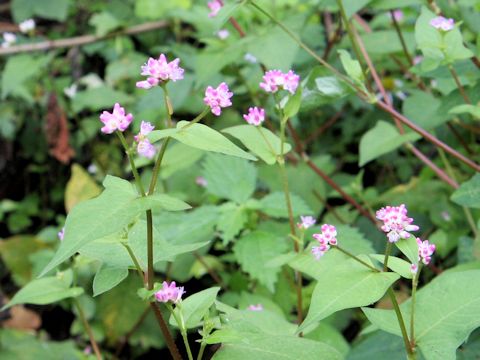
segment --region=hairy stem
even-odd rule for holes
[[[188,358],[189,360],[193,360],[193,358],[192,354],[188,340],[187,331],[186,331],[180,304],[181,303],[177,304],[178,311],[178,315],[174,310],[173,307],[168,303],[166,303],[167,308],[169,309],[177,324],[180,330],[181,335],[187,352]]]
[[[415,348],[415,312],[416,292],[418,284],[418,281],[421,265],[420,263],[418,266],[417,272],[412,279],[412,285],[411,304],[411,308],[410,329],[410,342],[411,348]]]
[[[411,56],[409,53],[403,34],[394,14],[394,9],[390,10],[390,15],[396,32],[401,44],[403,52],[408,61],[411,67],[414,64]]]
[[[385,253],[383,265],[383,270],[385,273],[388,269],[388,264],[389,256],[391,252],[392,246],[393,244],[389,241],[388,240],[387,245],[385,251]]]
[[[459,91],[465,102],[465,103],[469,104],[473,104],[472,103],[465,90],[459,79],[458,75],[456,71],[451,64],[448,67],[451,74]]]
[[[125,150],[128,159],[130,163],[131,169],[135,179],[136,185],[142,196],[145,196],[145,192],[140,176],[133,160],[132,153],[132,152],[126,141],[126,140],[122,132],[118,131],[115,132],[119,138],[121,143]]]
[[[143,284],[146,285],[144,273],[141,266],[139,262],[129,245],[125,243],[122,243],[123,245],[126,249],[133,262],[137,272]]]
[[[74,304],[78,312],[78,314],[88,335],[90,343],[95,354],[97,360],[101,360],[102,358],[98,345],[95,340],[92,329],[91,328],[86,318],[82,308],[78,300],[77,299],[73,299]]]
[[[174,360],[183,360],[178,349],[171,335],[166,323],[160,310],[157,303],[151,301],[150,305],[154,313],[162,331],[164,337],[167,343],[167,346]]]
[[[393,290],[391,286],[387,291],[393,305],[401,331],[404,342],[405,348],[407,353],[408,359],[414,360],[416,358],[413,350],[410,343],[407,332],[404,320],[398,303]]]

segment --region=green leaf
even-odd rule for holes
[[[217,229],[221,232],[221,236],[225,245],[229,242],[242,230],[244,225],[248,219],[247,209],[243,206],[228,202],[229,203],[222,204],[219,208],[220,212],[217,224]]]
[[[281,192],[274,192],[267,195],[257,202],[252,204],[251,208],[257,209],[262,212],[273,217],[284,218],[288,218],[288,212],[285,200],[285,195]],[[305,202],[301,198],[294,194],[290,193],[291,205],[292,205],[293,215],[296,217],[307,214],[312,214],[313,212]]]
[[[139,197],[131,184],[125,180],[111,176],[107,176],[104,181],[105,191],[98,197],[81,203],[72,209],[65,223],[65,236],[54,257],[43,271],[40,276],[53,269],[78,251],[82,247],[95,240],[119,232],[139,214],[149,209],[155,209],[182,210],[190,207],[186,203],[163,194],[155,194],[145,198]]]
[[[323,275],[316,278],[317,282],[314,289],[308,314],[304,321],[300,326],[298,331],[305,329],[332,314],[340,310],[368,305],[373,303],[383,297],[389,286],[399,278],[399,275],[394,273],[374,272],[352,259],[339,266],[332,271],[323,273]]]
[[[480,208],[480,174],[477,173],[469,180],[461,184],[461,186],[452,194],[451,199],[454,202],[460,205],[472,208]]]
[[[2,99],[5,99],[10,94],[23,97],[28,100],[32,100],[32,98],[28,90],[27,90],[25,82],[33,78],[41,72],[47,65],[50,61],[52,57],[47,55],[38,56],[26,55],[16,55],[8,58],[8,59],[2,73],[1,85],[2,89]]]
[[[238,204],[242,204],[250,198],[255,190],[256,184],[256,169],[252,163],[244,159],[238,158],[234,158],[218,154],[208,154],[203,163],[203,175],[207,182],[206,188],[208,192],[223,199],[228,199],[234,201]]]
[[[320,342],[292,336],[277,336],[257,334],[253,334],[242,342],[225,344],[216,352],[212,359],[215,360],[240,360],[251,359],[274,360],[316,360],[321,359],[338,360],[343,359],[342,354],[337,350],[329,345]]]
[[[217,295],[220,290],[220,287],[211,287],[213,288],[206,289],[192,295],[183,300],[180,305],[177,305],[174,311],[178,314],[181,311],[186,329],[196,328],[200,326],[203,318],[205,314],[213,304],[215,302]],[[170,318],[169,323],[174,326],[178,326],[172,314]]]
[[[480,318],[474,315],[480,313],[480,287],[474,286],[480,275],[480,269],[460,272],[447,272],[438,277],[417,292],[415,312],[415,325],[416,343],[427,360],[454,360],[456,356],[456,350],[468,337],[471,332],[480,325]],[[363,308],[364,313],[373,324],[383,330],[401,336],[401,332],[393,310],[384,310],[368,308]],[[411,304],[410,299],[400,305],[406,327],[409,328]]]
[[[365,338],[360,338],[360,341],[356,341],[350,351],[347,357],[347,360],[385,360],[385,354],[388,354],[388,360],[405,360],[406,357],[404,344],[402,339],[391,334],[381,331],[376,331],[372,334],[370,334]],[[417,360],[423,359],[420,353],[417,353]]]
[[[377,30],[362,35],[366,50],[371,57],[376,56],[380,58],[388,54],[403,52],[403,48],[396,31],[392,29],[393,30]],[[415,50],[414,35],[412,32],[402,28],[402,34],[408,49],[410,53]]]
[[[479,118],[480,120],[480,105],[462,104],[460,105],[454,106],[454,107],[450,109],[449,113],[454,114],[459,114],[468,113],[478,120]]]
[[[100,12],[102,13],[97,13],[92,16],[89,21],[89,24],[95,27],[96,31],[95,32],[97,36],[104,36],[112,30],[117,29],[120,24],[118,20],[114,15],[109,12]]]
[[[15,22],[19,23],[20,22],[36,15],[43,18],[61,21],[66,20],[71,0],[12,0],[12,12]]]
[[[238,157],[250,160],[255,160],[257,159],[234,144],[220,133],[213,129],[205,125],[197,123],[190,125],[190,122],[186,121],[179,121],[177,125],[176,129],[159,130],[153,131],[149,134],[148,138],[153,142],[157,141],[162,138],[169,136],[186,145],[203,150],[208,151],[215,152]]]
[[[338,50],[343,67],[346,72],[351,79],[356,83],[363,84],[364,80],[364,76],[359,62],[357,60],[353,60],[350,55],[346,50],[340,49],[342,50]]]
[[[413,275],[410,269],[411,264],[400,258],[393,256],[389,256],[388,261],[388,268],[392,270],[401,276],[408,279],[412,279]],[[370,254],[369,257],[377,261],[382,265],[384,261],[384,255],[378,254]]]
[[[407,257],[412,264],[418,264],[418,245],[416,239],[417,238],[413,235],[406,239],[401,239],[395,243],[396,247]]]
[[[187,9],[191,7],[192,1],[190,0],[174,0],[166,2],[159,2],[155,0],[137,0],[135,3],[135,15],[141,18],[156,20],[160,18],[164,17],[166,12],[173,9],[180,8]]]
[[[94,111],[113,108],[114,103],[119,102],[124,106],[130,104],[134,99],[130,96],[123,92],[115,90],[106,86],[102,86],[93,88],[78,92],[72,100],[72,111],[77,113],[83,110],[90,110]]]
[[[277,157],[280,153],[281,149],[281,143],[279,138],[268,129],[261,127],[257,127],[250,125],[239,125],[224,129],[222,132],[226,133],[238,139],[252,152],[268,164],[272,165],[277,161]],[[288,153],[291,149],[291,145],[285,142],[283,154]]]
[[[299,111],[302,100],[302,90],[300,86],[293,96],[288,96],[288,100],[283,109],[284,115],[287,118],[291,118],[295,116],[298,112]]]
[[[405,135],[400,135],[394,126],[386,122],[379,120],[375,126],[363,135],[360,141],[359,152],[359,166],[363,166],[367,163],[377,158],[394,150],[406,142],[416,139],[417,135],[412,133]]]
[[[71,287],[73,276],[71,270],[50,277],[46,277],[41,279],[35,279],[18,291],[9,303],[2,307],[1,312],[17,304],[30,304],[43,305],[53,303],[71,297],[76,297],[83,294],[83,289],[79,287]]]
[[[95,275],[93,282],[93,296],[97,296],[111,289],[116,286],[125,279],[128,275],[128,268],[121,268],[101,267]]]
[[[260,283],[264,285],[273,292],[275,283],[277,280],[277,275],[281,268],[266,267],[266,264],[269,260],[283,253],[286,249],[286,243],[280,238],[270,233],[259,231],[254,231],[240,238],[234,245],[233,251],[237,260],[240,264],[245,272],[249,273],[252,278],[257,279]]]

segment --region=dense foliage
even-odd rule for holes
[[[215,0],[129,1],[14,0],[0,7],[3,29],[0,119],[0,232],[2,324],[0,331],[0,359],[126,359],[158,357],[232,359],[385,359],[476,359],[480,357],[480,286],[480,212],[479,137],[480,101],[480,0]]]

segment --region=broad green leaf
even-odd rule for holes
[[[412,133],[407,135],[400,135],[394,126],[386,122],[379,120],[376,125],[362,136],[359,147],[359,166],[362,166],[375,159],[396,149],[406,142],[416,139],[417,135]]]
[[[333,326],[327,323],[322,322],[315,329],[307,334],[303,334],[305,338],[313,340],[327,344],[331,346],[337,350],[345,357],[349,351],[350,347],[349,344],[340,331]]]
[[[110,290],[96,298],[96,313],[103,327],[105,336],[109,344],[114,345],[120,338],[128,333],[138,321],[148,306],[149,305],[139,300],[137,294],[137,290],[143,286],[137,274],[132,273],[128,278]]]
[[[226,133],[238,139],[252,152],[268,164],[273,165],[277,160],[277,155],[279,155],[281,151],[281,146],[280,139],[268,129],[261,127],[257,127],[250,125],[239,125],[224,129],[222,132]],[[285,142],[283,154],[288,153],[291,149],[291,145]]]
[[[101,267],[95,275],[93,282],[93,296],[97,296],[111,289],[117,285],[125,279],[128,275],[128,268],[123,268]]]
[[[207,191],[223,199],[228,199],[234,201],[238,204],[243,204],[251,197],[256,187],[256,169],[254,165],[245,159],[238,158],[234,158],[219,154],[208,154],[203,163],[203,175],[207,182],[206,187]]]
[[[104,183],[105,191],[97,198],[82,202],[72,209],[65,223],[65,236],[54,257],[40,275],[41,276],[57,266],[74,254],[82,247],[95,240],[119,232],[144,210],[161,208],[175,210],[185,209],[189,206],[181,201],[162,194],[156,194],[145,198],[139,197],[131,184],[125,180],[111,176],[106,176]]]
[[[69,212],[76,204],[81,202],[95,197],[101,193],[102,189],[89,174],[86,170],[84,170],[81,166],[77,164],[73,164],[71,168],[71,176],[66,186],[65,191],[65,209]]]
[[[219,207],[220,212],[217,224],[217,230],[221,231],[221,235],[224,244],[228,244],[243,228],[248,219],[247,209],[242,205],[237,205],[231,202],[223,204]]]
[[[366,338],[360,338],[359,342],[356,341],[345,359],[350,360],[385,360],[385,355],[388,354],[388,360],[405,360],[406,356],[404,343],[401,338],[383,331],[375,331],[375,332],[366,336]],[[417,353],[417,360],[423,359],[420,353]]]
[[[181,8],[186,9],[190,8],[192,4],[192,0],[176,0],[165,2],[159,2],[155,0],[137,0],[135,3],[135,15],[141,18],[156,20],[160,18],[164,17],[166,12],[177,8]]]
[[[402,45],[395,30],[391,30],[378,30],[368,33],[362,35],[366,50],[372,57],[376,55],[380,58],[388,54],[403,52]],[[414,42],[414,34],[410,31],[403,29],[402,32],[407,48],[411,52],[415,50]]]
[[[201,85],[206,85],[216,76],[220,73],[225,66],[233,63],[243,56],[245,52],[245,44],[242,42],[234,42],[224,47],[212,49],[213,48],[207,48],[204,50],[199,50],[197,55],[195,65],[196,75],[195,82]]]
[[[478,120],[479,119],[480,119],[480,105],[463,104],[462,105],[458,105],[452,108],[449,112],[449,113],[453,114],[457,114],[468,113]]]
[[[357,83],[363,84],[364,80],[364,76],[359,62],[357,60],[353,60],[350,55],[346,50],[340,49],[342,50],[338,50],[339,55],[344,69],[349,76],[353,80]]]
[[[418,264],[418,245],[416,241],[416,237],[413,235],[406,239],[401,239],[395,243],[396,247],[405,255],[412,264]]]
[[[151,132],[148,137],[153,142],[157,141],[162,138],[169,136],[186,145],[206,151],[221,153],[250,160],[255,160],[257,159],[234,144],[220,133],[213,129],[205,125],[197,123],[190,125],[190,122],[186,121],[179,121],[177,125],[176,129],[158,130]]]
[[[286,242],[273,234],[261,231],[254,231],[240,238],[234,245],[233,251],[237,260],[240,264],[245,272],[249,273],[252,278],[257,279],[260,283],[264,285],[273,292],[275,283],[277,279],[277,275],[281,268],[274,268],[266,266],[267,261],[283,253],[286,249]]]
[[[316,360],[320,359],[339,360],[343,358],[342,354],[337,350],[329,345],[319,342],[293,336],[278,336],[253,334],[243,342],[229,343],[222,346],[214,355],[213,360],[240,360],[251,359],[274,360]]]
[[[220,291],[220,287],[213,287],[208,289],[203,290],[192,295],[183,300],[180,305],[177,305],[174,311],[178,314],[181,311],[186,329],[190,329],[199,327],[205,314],[214,303],[218,293]],[[172,314],[170,318],[169,323],[174,326],[178,326]]]
[[[43,305],[53,303],[71,297],[76,297],[83,294],[83,289],[79,287],[71,287],[73,276],[71,270],[61,273],[59,273],[55,276],[47,277],[33,280],[17,292],[8,304],[2,307],[1,312],[15,305],[22,304],[30,304]]]
[[[284,218],[288,218],[288,212],[284,193],[280,192],[274,192],[268,195],[267,195],[260,200],[256,203],[252,203],[252,208],[257,209],[262,212],[273,217]],[[306,214],[312,214],[313,212],[305,202],[301,198],[294,194],[290,193],[290,196],[293,214],[296,217]]]
[[[454,360],[456,356],[456,350],[468,337],[471,332],[480,325],[480,318],[473,315],[480,312],[480,287],[474,286],[480,275],[480,269],[458,272],[447,272],[439,276],[417,292],[415,318],[415,325],[416,343],[427,360]],[[384,310],[368,308],[363,308],[364,313],[373,324],[383,330],[401,336],[400,329],[393,310]],[[409,328],[411,304],[410,299],[400,305],[406,327]]]
[[[284,116],[288,119],[294,117],[298,112],[299,111],[302,100],[302,89],[300,86],[295,93],[294,95],[289,96],[287,101],[283,109]]]
[[[412,120],[418,125],[426,129],[433,129],[444,123],[448,120],[448,113],[441,111],[442,101],[431,94],[422,91],[412,90],[408,97],[403,103],[402,109],[405,116]],[[411,134],[410,130],[408,130],[407,134]]]
[[[2,93],[2,99],[5,99],[10,94],[23,97],[27,100],[32,100],[32,97],[28,91],[25,82],[33,78],[41,72],[50,61],[52,57],[47,55],[36,56],[28,55],[16,55],[8,58],[5,66],[3,69],[1,81]]]
[[[325,273],[330,273],[337,266],[350,259],[349,257],[334,248],[327,252],[318,262],[311,253],[311,246],[307,246],[305,251],[289,262],[289,265],[293,268],[307,274],[315,279],[323,277]],[[339,244],[354,255],[374,253],[372,245],[358,229],[345,225],[337,225],[337,239]],[[316,226],[310,229],[314,232],[320,232],[320,226]]]
[[[68,13],[68,9],[71,3],[71,0],[12,0],[12,13],[16,23],[18,23],[26,19],[34,17],[36,15],[43,18],[61,21],[64,21],[67,17]]]
[[[119,20],[110,12],[105,11],[100,13],[96,13],[89,19],[89,24],[95,27],[95,32],[97,36],[104,36],[112,30],[116,29],[120,24]]]
[[[352,259],[351,259],[329,272],[322,273],[324,274],[316,278],[317,282],[312,296],[311,303],[307,316],[304,321],[300,326],[298,331],[305,329],[332,314],[340,310],[368,305],[373,303],[383,297],[389,286],[399,278],[398,274],[387,272],[374,272]]]
[[[75,342],[72,340],[59,342],[55,341],[49,341],[30,331],[10,329],[5,328],[0,330],[0,338],[1,356],[2,360],[34,360],[45,359],[54,360],[81,359],[85,356],[81,351],[77,349]]]
[[[480,174],[477,173],[470,179],[462,184],[451,196],[451,200],[460,205],[472,208],[480,208]]]
[[[395,272],[401,276],[408,279],[412,279],[413,275],[410,269],[411,264],[404,260],[394,256],[389,256],[388,263],[388,268]],[[377,261],[382,265],[384,261],[384,255],[380,254],[370,254],[369,257]]]
[[[72,100],[72,110],[77,113],[83,110],[90,110],[95,111],[104,109],[110,111],[114,103],[119,102],[124,106],[129,104],[132,102],[133,98],[125,93],[120,91],[118,91],[106,86],[102,86],[93,88],[78,92]],[[127,114],[129,111],[128,106],[126,108]]]

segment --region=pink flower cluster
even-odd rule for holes
[[[376,218],[380,220],[384,223],[381,228],[387,235],[389,242],[394,243],[401,239],[405,239],[411,237],[410,231],[415,231],[420,230],[418,226],[412,224],[414,218],[409,218],[407,215],[408,211],[404,204],[397,207],[391,206],[387,206],[381,209],[376,212]]]
[[[436,246],[434,244],[430,244],[428,240],[423,241],[419,238],[417,238],[418,250],[418,260],[423,262],[426,266],[427,265],[431,262],[431,257],[436,250]]]
[[[141,75],[147,76],[147,80],[137,82],[136,85],[139,88],[149,89],[159,84],[170,80],[175,81],[183,79],[184,68],[179,67],[180,60],[177,58],[170,62],[167,62],[166,56],[161,53],[158,59],[150,58],[148,59],[147,63],[141,66]]]
[[[314,225],[316,223],[316,219],[314,217],[310,216],[300,216],[301,222],[296,224],[299,229],[307,229]]]
[[[106,134],[110,134],[117,130],[122,132],[126,130],[132,121],[134,115],[125,113],[125,108],[121,107],[119,103],[115,103],[112,113],[105,111],[100,115],[100,119],[104,125],[101,129],[102,132]]]
[[[265,110],[262,108],[254,107],[250,107],[248,111],[248,114],[244,114],[243,117],[246,121],[247,123],[255,126],[259,126],[260,125],[264,122],[265,118]]]
[[[448,19],[442,16],[437,16],[430,21],[430,25],[439,30],[445,31],[449,31],[453,29],[455,25],[455,23],[454,19],[450,18]]]
[[[218,15],[218,13],[221,9],[224,6],[222,1],[220,0],[214,0],[209,2],[208,1],[207,5],[211,11],[208,16],[210,17],[214,17]]]
[[[139,155],[146,157],[150,159],[154,157],[156,150],[154,146],[150,142],[146,136],[152,131],[154,130],[154,126],[149,122],[142,121],[141,123],[140,132],[133,139],[138,143],[137,147],[137,151]]]
[[[262,304],[251,304],[253,305],[249,305],[247,309],[251,311],[263,311],[264,309]]]
[[[318,261],[330,248],[330,245],[334,246],[337,245],[337,238],[336,240],[337,231],[335,226],[328,224],[323,224],[321,228],[322,233],[313,234],[313,238],[314,238],[319,242],[319,246],[312,247],[312,253]]]
[[[160,290],[155,293],[155,297],[157,301],[167,303],[167,302],[178,303],[185,292],[184,291],[184,287],[177,287],[175,282],[173,280],[169,285],[165,280],[162,285],[162,289]]]
[[[264,89],[266,92],[275,93],[281,88],[288,91],[292,94],[294,94],[297,88],[299,83],[300,77],[291,70],[286,73],[284,73],[279,70],[268,70],[263,77],[263,82],[260,83],[260,87]]]
[[[204,103],[210,107],[213,114],[217,116],[221,115],[221,109],[232,105],[230,99],[233,95],[233,93],[229,91],[228,85],[223,81],[217,88],[215,88],[208,86],[205,92]]]

